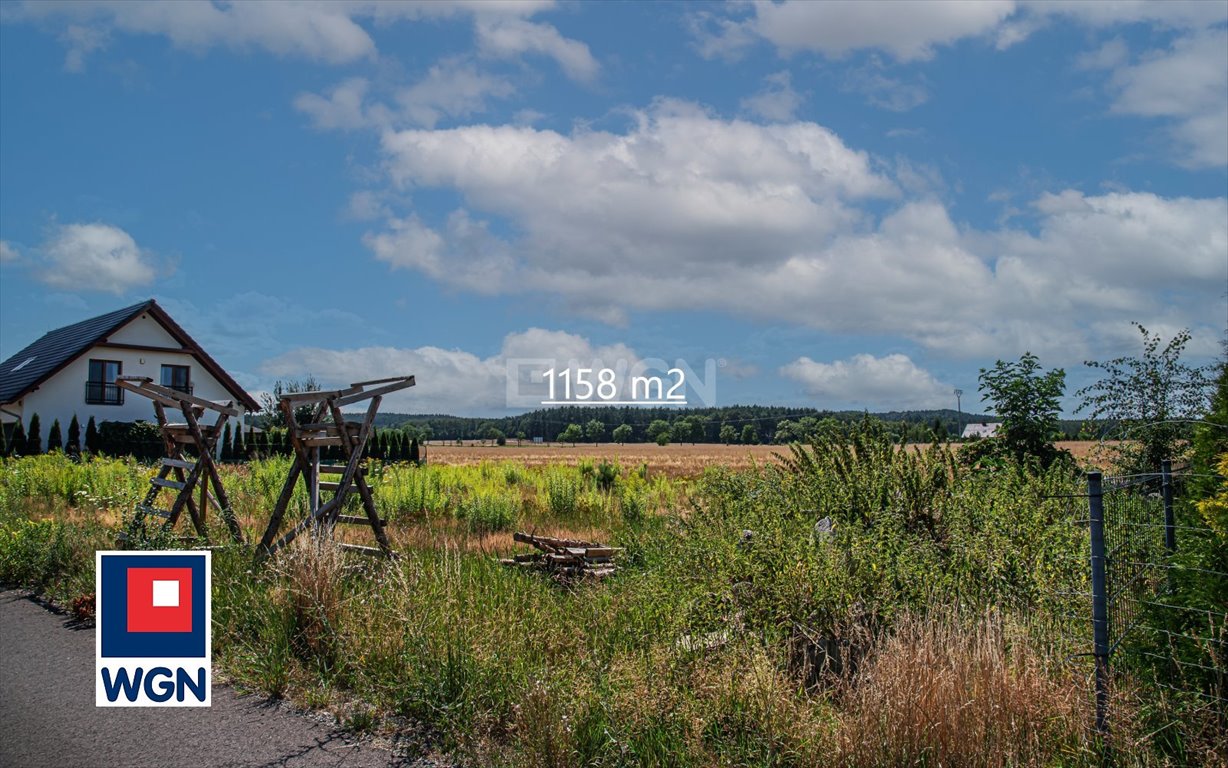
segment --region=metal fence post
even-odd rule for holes
[[[1162,485],[1162,493],[1164,512],[1165,538],[1165,545],[1170,555],[1176,550],[1175,525],[1173,503],[1173,490],[1171,464],[1171,460],[1164,460],[1161,465]]]
[[[1109,672],[1109,637],[1106,574],[1106,555],[1104,529],[1104,514],[1102,476],[1100,472],[1090,472],[1088,477],[1089,519],[1091,556],[1092,617],[1095,666],[1096,731],[1104,736],[1108,736]]]

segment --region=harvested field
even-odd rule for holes
[[[644,443],[628,444],[605,443],[597,444],[532,444],[499,446],[492,444],[469,443],[464,445],[435,442],[427,445],[425,455],[429,463],[458,466],[475,465],[485,461],[512,461],[531,467],[554,465],[576,465],[583,461],[617,461],[625,467],[647,464],[650,471],[673,477],[692,477],[701,474],[705,467],[719,465],[734,469],[745,469],[757,464],[775,461],[776,454],[789,451],[787,446],[771,445],[675,444],[665,446]],[[1087,460],[1102,443],[1091,441],[1063,441],[1056,445],[1068,450],[1081,460]],[[927,444],[912,444],[911,448],[922,449]]]

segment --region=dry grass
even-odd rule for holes
[[[1086,688],[1066,672],[1050,668],[1023,633],[1009,632],[998,619],[986,618],[968,628],[946,620],[907,619],[869,658],[847,692],[838,737],[841,764],[855,766],[913,765],[998,767],[1060,764],[1088,751]]]
[[[575,466],[581,462],[617,461],[625,467],[647,464],[650,472],[675,477],[693,477],[701,474],[706,467],[717,465],[736,470],[747,469],[754,465],[775,462],[779,453],[788,453],[788,446],[772,445],[675,444],[665,446],[650,444],[533,444],[497,446],[472,443],[462,445],[434,443],[427,446],[425,456],[430,463],[462,466],[479,464],[485,461],[514,461],[530,467],[557,465]],[[1093,441],[1064,441],[1056,444],[1060,448],[1068,450],[1081,461],[1097,457],[1096,449],[1104,444]],[[925,444],[914,444],[910,448],[923,451]]]
[[[274,561],[273,568],[281,578],[273,600],[287,611],[291,633],[291,646],[300,658],[330,667],[334,664],[340,649],[340,628],[344,599],[342,576],[346,566],[342,551],[332,540],[317,537],[308,533],[299,537]]]

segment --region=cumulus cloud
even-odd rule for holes
[[[1149,24],[1155,33],[1177,35],[1170,48],[1145,52],[1131,65],[1128,46],[1117,37],[1078,57],[1074,65],[1083,70],[1110,70],[1115,113],[1163,118],[1173,121],[1168,131],[1177,163],[1192,168],[1223,167],[1228,159],[1228,69],[1223,65],[1228,58],[1228,4],[1217,2],[1154,0],[1131,0],[1124,2],[1088,2],[1084,0],[943,0],[891,4],[891,13],[883,13],[879,4],[847,0],[732,3],[725,17],[704,10],[691,15],[691,28],[703,56],[735,57],[758,41],[767,41],[783,56],[807,52],[838,60],[859,51],[872,53],[871,66],[854,68],[844,75],[844,88],[864,93],[871,104],[898,112],[913,108],[929,98],[924,83],[906,81],[883,72],[878,55],[897,63],[931,59],[939,49],[963,40],[992,39],[999,50],[1016,45],[1050,23],[1077,24],[1095,31],[1133,24]]]
[[[640,360],[635,351],[623,344],[597,345],[581,336],[560,331],[532,328],[507,335],[498,354],[483,358],[467,351],[429,346],[414,348],[390,347],[365,347],[348,349],[298,348],[272,358],[261,366],[261,373],[270,378],[297,378],[310,374],[326,386],[341,386],[350,382],[399,374],[416,375],[416,387],[387,396],[383,410],[420,413],[499,413],[507,408],[507,361],[526,360],[554,360],[558,367],[566,367],[574,360],[582,365],[598,360],[612,368],[621,360],[632,366]]]
[[[471,126],[447,130],[386,132],[382,138],[388,169],[396,185],[446,188],[460,194],[465,206],[438,224],[410,215],[391,218],[385,231],[369,233],[366,242],[378,258],[467,291],[554,295],[573,311],[619,324],[634,310],[716,310],[843,333],[898,334],[946,355],[971,356],[1029,349],[1078,358],[1096,331],[1086,320],[1153,319],[1178,307],[1166,320],[1213,330],[1228,273],[1225,199],[1170,198],[1128,191],[1091,196],[1072,189],[1042,196],[1009,226],[983,232],[961,225],[901,168],[895,183],[862,154],[819,125],[802,122],[762,125],[716,118],[690,105],[666,102],[636,115],[634,125],[621,133],[578,130],[569,135],[519,126]],[[901,186],[919,196],[898,203]]]
[[[43,282],[50,286],[73,291],[101,291],[121,294],[131,289],[151,284],[157,275],[159,268],[152,254],[138,246],[132,236],[120,228],[100,223],[60,225],[43,244],[40,250],[41,256],[35,274]]]
[[[1199,32],[1179,37],[1169,49],[1147,52],[1136,64],[1118,66],[1111,78],[1110,88],[1117,94],[1112,109],[1119,114],[1171,118],[1176,121],[1171,130],[1181,163],[1194,167],[1220,167],[1228,164],[1228,65],[1228,30],[1219,29]]]
[[[471,63],[456,59],[448,59],[431,67],[425,77],[413,85],[400,91],[396,97],[406,117],[414,124],[432,127],[443,117],[465,117],[485,110],[488,99],[508,97],[514,93],[514,87],[504,78],[481,72]]]
[[[343,3],[235,3],[222,5],[211,2],[143,3],[100,0],[88,3],[57,3],[25,2],[14,10],[15,15],[48,21],[68,20],[70,32],[63,37],[68,48],[66,68],[80,70],[89,54],[102,47],[112,30],[124,33],[165,36],[177,47],[198,51],[221,45],[236,48],[259,47],[279,55],[294,55],[337,64],[374,55],[376,46],[370,36],[351,16],[358,15],[359,6],[347,9]]]
[[[356,77],[341,82],[322,94],[302,92],[294,99],[294,106],[309,117],[316,128],[323,130],[390,129],[407,125],[414,125],[432,128],[442,119],[466,117],[486,110],[488,99],[507,98],[516,92],[514,86],[505,78],[480,71],[473,63],[454,56],[432,65],[424,76],[411,85],[393,90],[386,101],[369,98],[371,84],[366,78]]]
[[[918,366],[905,354],[890,354],[879,358],[869,354],[858,354],[847,360],[839,360],[828,363],[818,362],[804,356],[780,368],[780,375],[800,383],[806,393],[828,407],[879,408],[928,408],[943,407],[950,398],[951,387],[938,381],[933,375]]]
[[[599,74],[599,66],[586,44],[562,36],[554,26],[545,23],[531,22],[520,18],[478,16],[476,30],[479,50],[486,55],[501,58],[515,57],[525,53],[533,53],[553,58],[570,78],[583,83],[592,82]]]
[[[56,3],[27,0],[6,10],[9,17],[53,24],[66,23],[61,38],[67,48],[65,68],[81,72],[89,55],[105,47],[113,32],[163,36],[182,49],[201,51],[220,46],[242,50],[256,48],[282,56],[300,57],[338,65],[376,56],[378,48],[363,23],[386,25],[394,22],[455,17],[472,19],[482,51],[503,57],[535,52],[555,58],[571,77],[588,82],[600,68],[583,43],[564,37],[550,24],[527,21],[530,17],[553,6],[553,2],[536,0],[489,2],[462,0],[455,2],[384,2],[380,0],[319,0],[315,2],[240,2],[216,3],[211,0],[187,0],[165,3],[100,0]]]
[[[12,264],[17,262],[20,258],[17,248],[7,241],[0,240],[0,264]]]
[[[941,0],[892,4],[890,13],[884,13],[881,5],[853,0],[830,0],[826,2],[757,0],[751,3],[731,4],[733,15],[722,17],[703,11],[693,15],[691,27],[703,56],[734,56],[760,39],[774,45],[783,56],[805,51],[836,59],[860,50],[880,51],[901,62],[930,59],[938,48],[966,39],[992,39],[999,50],[1017,44],[1054,19],[1073,21],[1094,29],[1134,23],[1148,23],[1173,29],[1199,29],[1228,21],[1228,8],[1224,4],[1197,0],[1129,0],[1125,2],[1090,2],[1079,0]]]
[[[851,0],[829,0],[825,2],[806,2],[788,0],[781,2],[754,2],[752,16],[742,22],[721,24],[718,32],[702,42],[701,49],[711,54],[724,53],[731,47],[744,47],[751,38],[765,39],[786,55],[803,51],[817,52],[834,59],[862,49],[882,50],[901,62],[933,57],[935,47],[952,43],[964,37],[988,34],[1015,11],[1012,0],[940,0],[936,2],[892,4],[890,12],[884,12],[882,6]]]

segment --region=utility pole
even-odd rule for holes
[[[957,438],[962,438],[962,411],[961,400],[963,392],[962,389],[954,388],[954,394],[957,399]]]

